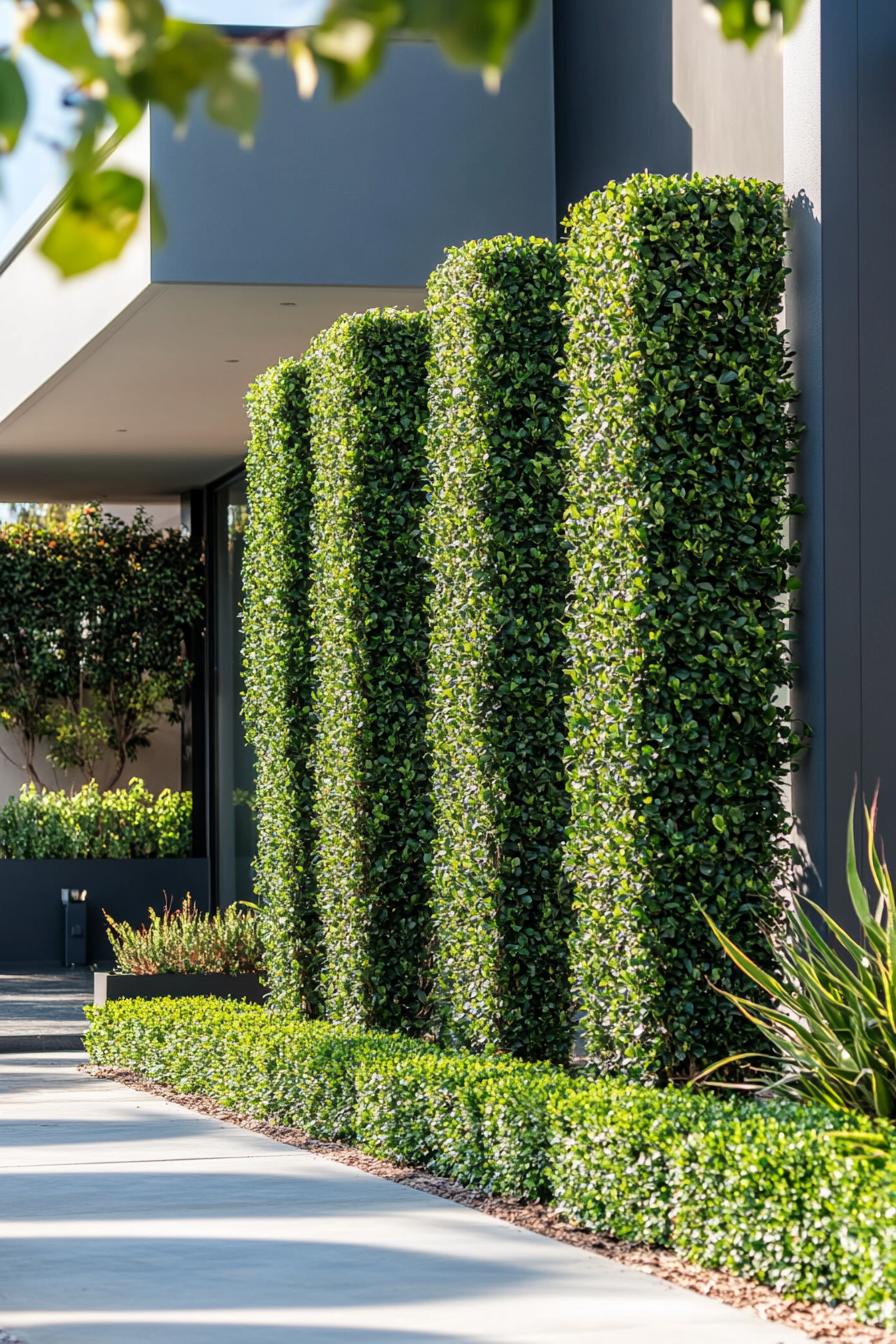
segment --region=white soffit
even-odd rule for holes
[[[177,492],[204,484],[239,464],[248,432],[243,397],[253,377],[285,356],[301,356],[311,339],[343,313],[385,306],[420,307],[424,293],[415,289],[168,284],[145,285],[120,314],[20,403],[12,407],[0,389],[0,499],[135,498]],[[45,309],[50,345],[53,319]],[[38,360],[38,372],[48,372],[47,359]]]

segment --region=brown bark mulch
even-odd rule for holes
[[[858,1322],[848,1307],[790,1300],[762,1285],[724,1272],[706,1269],[684,1261],[672,1252],[619,1241],[608,1236],[576,1228],[543,1205],[501,1198],[461,1186],[446,1178],[377,1159],[344,1144],[315,1140],[296,1129],[253,1119],[225,1109],[204,1096],[179,1094],[165,1085],[153,1083],[128,1070],[83,1066],[86,1072],[165,1099],[186,1108],[385,1179],[451,1201],[662,1278],[674,1284],[801,1331],[820,1344],[894,1344],[896,1334]],[[0,1344],[19,1344],[16,1340],[0,1331]]]

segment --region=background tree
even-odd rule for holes
[[[41,784],[36,762],[41,743],[52,766],[80,772],[88,780],[106,773],[101,784],[114,787],[163,721],[180,722],[182,696],[193,674],[184,643],[186,630],[202,613],[202,574],[187,538],[175,531],[156,532],[142,510],[129,523],[89,505],[61,522],[42,526],[21,522],[0,529],[0,719],[20,751],[19,764],[33,783]]]
[[[70,176],[65,200],[42,246],[45,254],[65,276],[83,272],[118,256],[135,230],[145,199],[146,185],[134,175],[104,165],[110,151],[138,125],[148,105],[165,107],[179,124],[185,122],[194,99],[201,99],[210,118],[250,142],[261,104],[260,82],[251,62],[251,49],[220,30],[171,18],[162,0],[0,0],[15,7],[16,37],[12,48],[0,54],[0,156],[14,152],[29,111],[28,93],[17,60],[23,46],[64,70],[71,80],[65,101],[76,110],[76,135],[67,153]],[[337,98],[356,92],[380,69],[389,39],[398,33],[433,39],[456,64],[479,67],[488,86],[496,89],[517,37],[535,13],[540,0],[330,0],[322,21],[310,29],[264,33],[255,42],[286,53],[294,66],[300,95],[312,95],[323,69]],[[766,33],[793,28],[806,0],[691,0],[716,13],[724,36],[752,45]],[[153,203],[156,228],[163,227],[157,201]]]

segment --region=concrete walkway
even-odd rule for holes
[[[77,1071],[77,1055],[0,1057],[0,1326],[27,1344],[284,1344],[292,1338],[310,1344],[582,1344],[794,1344],[805,1337],[595,1256],[413,1190],[404,1188]]]
[[[53,1050],[78,1049],[86,1026],[82,1005],[93,1002],[93,973],[87,969],[13,970],[0,968],[0,1054]]]

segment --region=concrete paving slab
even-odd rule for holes
[[[77,1071],[78,1055],[0,1057],[0,1325],[28,1344],[280,1344],[291,1338],[314,1344],[656,1344],[788,1344],[806,1344],[804,1336],[636,1271],[422,1193],[390,1183]]]
[[[93,973],[85,968],[23,970],[0,966],[0,1054],[70,1050],[79,1050],[86,1025],[82,1006],[93,1001]]]

